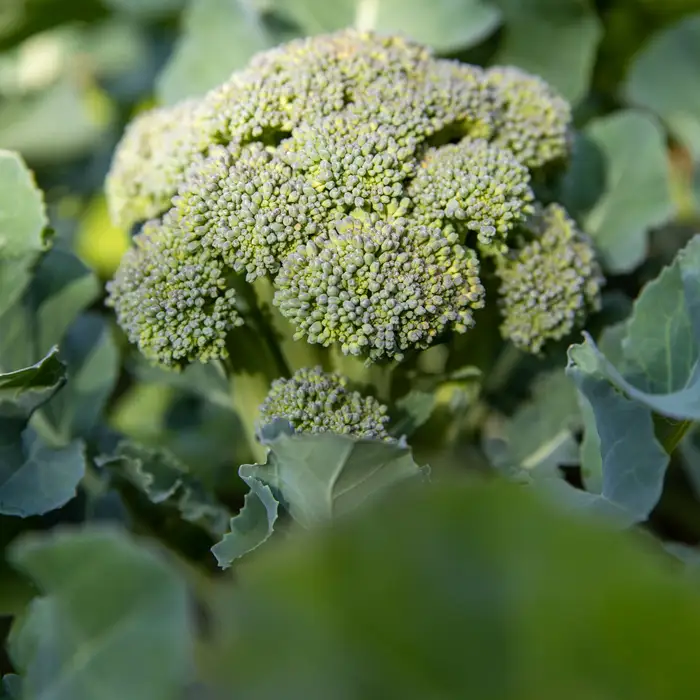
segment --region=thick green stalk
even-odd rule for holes
[[[241,285],[239,292],[246,305],[245,313],[246,325],[231,332],[227,341],[229,356],[223,364],[231,387],[232,403],[241,420],[251,452],[257,461],[265,461],[266,450],[257,439],[257,426],[259,407],[266,397],[272,382],[277,378],[290,376],[290,369],[256,297],[255,291],[248,285]]]
[[[269,279],[260,277],[253,284],[259,309],[274,338],[276,344],[284,358],[287,365],[292,373],[300,368],[310,368],[319,365],[326,370],[330,369],[329,350],[319,345],[313,345],[303,340],[294,340],[294,328],[272,302],[274,295],[274,289]]]
[[[285,374],[268,343],[252,327],[244,327],[233,332],[228,340],[229,356],[224,363],[231,390],[232,405],[240,418],[250,450],[256,461],[265,461],[266,450],[257,439],[257,423],[259,406],[264,400],[274,379]]]
[[[687,420],[675,421],[656,415],[656,432],[657,438],[668,455],[672,454],[690,429],[694,425],[694,421]]]
[[[391,397],[391,372],[393,364],[383,364],[375,363],[366,365],[364,360],[356,357],[343,354],[338,346],[333,346],[330,351],[331,368],[346,377],[359,387],[371,388],[375,396],[381,401],[388,402]]]

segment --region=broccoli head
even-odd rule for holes
[[[513,296],[506,271],[520,234],[537,205],[531,181],[552,177],[570,151],[571,114],[568,104],[540,79],[513,68],[482,68],[436,57],[426,48],[402,38],[348,30],[299,40],[262,53],[203,98],[146,113],[131,125],[116,153],[106,188],[114,218],[124,224],[148,220],[111,284],[109,298],[130,338],[152,359],[170,365],[227,356],[225,335],[246,316],[232,289],[238,277],[251,282],[265,277],[272,283],[274,303],[293,326],[295,338],[327,346],[335,343],[344,353],[372,360],[401,359],[408,350],[425,348],[443,335],[468,331],[487,299],[479,277],[485,261],[503,258],[503,294]],[[563,257],[578,275],[576,247]],[[589,303],[571,317],[578,324]]]
[[[261,426],[267,424],[278,418],[286,419],[295,431],[312,433],[329,432],[345,434],[361,438],[391,439],[385,427],[388,422],[387,407],[371,396],[362,396],[359,392],[347,390],[347,379],[336,373],[324,373],[320,367],[310,369],[304,368],[297,371],[290,379],[275,379],[265,400],[259,410]]]

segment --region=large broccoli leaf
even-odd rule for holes
[[[22,674],[22,697],[62,700],[109,700],[128,697],[132,700],[171,700],[178,697],[192,670],[189,603],[185,583],[175,570],[156,552],[138,545],[121,532],[104,529],[87,529],[82,531],[26,536],[13,544],[9,555],[14,564],[37,584],[44,596],[34,600],[25,619],[12,633],[10,651],[15,666]]]
[[[635,303],[622,343],[623,360],[615,367],[587,334],[585,343],[570,349],[570,368],[581,368],[586,373],[598,372],[624,394],[659,414],[675,420],[686,421],[700,419],[700,235],[696,235],[678,255],[675,261],[645,287]]]
[[[616,346],[606,350],[608,358],[588,334],[584,343],[570,347],[567,371],[577,384],[588,404],[583,456],[587,457],[585,478],[588,486],[597,485],[602,498],[623,508],[633,520],[644,520],[660,498],[669,456],[692,420],[700,418],[698,365],[700,360],[700,236],[696,236],[668,267],[643,289],[627,322],[611,331],[616,337]],[[655,421],[654,413],[671,420]],[[596,446],[600,452],[600,464],[596,466]],[[576,494],[583,503],[587,496]]]

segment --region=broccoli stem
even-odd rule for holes
[[[274,288],[270,280],[264,277],[259,277],[253,284],[259,309],[266,321],[277,347],[284,358],[291,374],[299,369],[320,366],[325,370],[330,370],[329,351],[320,345],[313,345],[303,340],[294,340],[294,327],[279,311],[273,304]]]
[[[266,397],[273,380],[282,377],[289,377],[291,373],[289,366],[277,343],[274,333],[261,310],[259,302],[252,288],[240,285],[245,294],[246,310],[246,325],[231,332],[227,340],[229,356],[224,364],[231,388],[232,405],[239,415],[244,428],[251,452],[257,461],[265,461],[266,450],[257,439],[257,424],[260,406]]]
[[[654,415],[655,433],[657,438],[668,455],[672,455],[677,447],[694,424],[693,420],[682,420],[678,421],[656,414]]]
[[[359,388],[368,391],[384,402],[389,402],[391,398],[391,369],[395,363],[389,364],[374,363],[366,366],[365,360],[343,354],[339,347],[334,345],[330,351],[330,357],[333,370],[343,375]]]
[[[230,387],[232,406],[239,416],[244,429],[249,448],[256,461],[265,461],[266,449],[258,442],[256,429],[259,407],[264,400],[274,379],[283,375],[269,346],[252,328],[246,327],[232,333],[228,339],[229,355],[224,364]]]

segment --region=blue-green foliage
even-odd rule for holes
[[[553,698],[680,699],[696,695],[700,601],[697,590],[700,532],[700,193],[699,10],[694,0],[5,0],[0,3],[0,550],[0,699],[5,700],[217,700],[221,698]]]

